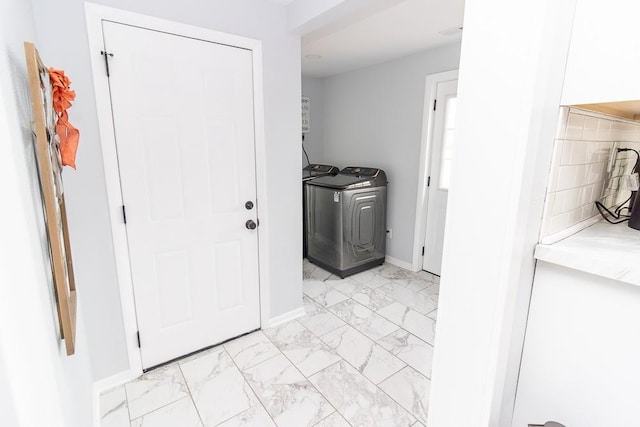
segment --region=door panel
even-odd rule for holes
[[[215,280],[215,287],[217,295],[217,309],[223,311],[235,308],[242,305],[243,301],[242,284],[242,245],[241,241],[228,241],[215,246],[213,253],[213,261]]]
[[[162,253],[154,256],[154,268],[156,275],[155,279],[157,284],[158,292],[158,303],[161,316],[160,322],[162,327],[170,327],[191,320],[193,316],[191,306],[191,294],[189,277],[188,273],[189,269],[189,256],[186,250]]]
[[[170,219],[183,218],[185,214],[183,187],[183,171],[180,163],[176,164],[175,159],[180,157],[179,137],[177,129],[177,123],[175,119],[164,119],[142,118],[139,125],[142,138],[142,162],[140,166],[143,170],[144,182],[148,196],[148,214],[151,220],[160,222]],[[162,151],[157,149],[157,143],[161,140],[165,140]]]
[[[110,22],[103,22],[106,50],[114,55],[110,60],[110,86],[123,198],[126,207],[128,240],[137,316],[141,339],[143,366],[147,368],[253,330],[260,326],[257,244],[257,231],[245,229],[245,222],[250,219],[257,221],[257,208],[247,211],[243,204],[250,200],[256,203],[253,98],[252,53],[247,50]]]
[[[436,109],[432,135],[429,171],[430,183],[428,190],[427,213],[427,222],[424,248],[423,269],[434,274],[440,275],[441,267],[449,181],[451,168],[450,167],[454,153],[455,131],[455,114],[457,95],[457,79],[441,82],[437,85],[436,102]]]

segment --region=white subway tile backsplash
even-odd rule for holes
[[[551,215],[555,216],[561,214],[563,211],[564,196],[564,192],[558,192],[549,194],[549,198],[547,203],[551,206]]]
[[[587,184],[589,172],[590,165],[584,164],[582,164],[577,166],[576,178],[575,179],[574,185],[577,186],[581,186]]]
[[[580,221],[584,221],[590,218],[596,214],[595,210],[596,210],[595,206],[592,204],[585,206],[582,207],[582,212],[581,216]]]
[[[578,206],[580,206],[580,200],[581,188],[575,188],[563,192],[564,197],[563,198],[562,212],[568,212],[574,209]]]
[[[613,145],[609,142],[608,141],[606,142],[600,142],[599,145],[599,151],[600,155],[599,156],[598,161],[604,162],[608,162],[610,156],[613,149]]]
[[[588,165],[587,178],[586,183],[591,184],[595,183],[596,182],[600,179],[601,173],[602,163],[592,163]]]
[[[602,162],[597,164],[595,168],[597,174],[597,178],[594,178],[593,182],[602,184],[603,183],[607,173],[607,164],[606,162]]]
[[[640,150],[640,123],[621,118],[574,108],[563,107],[560,112],[559,121],[546,197],[541,237],[553,240],[553,235],[575,227],[584,222],[588,225],[598,213],[594,203],[599,201],[608,207],[617,206],[629,196],[628,189],[620,187],[620,177],[631,172],[635,166],[637,157],[633,152],[616,152],[616,160],[612,171],[607,173],[607,166],[614,147]]]
[[[583,206],[587,205],[591,202],[592,190],[592,185],[588,185],[581,188],[580,189],[580,198],[578,204],[579,206]]]
[[[581,220],[582,209],[583,208],[579,207],[570,212],[570,220],[569,218],[570,223],[575,224],[579,223]]]
[[[640,127],[639,127],[632,123],[625,123],[615,128],[614,135],[613,135],[617,140],[625,142],[640,142]]]
[[[555,190],[560,191],[566,190],[572,188],[576,186],[578,167],[577,165],[568,165],[564,166],[560,166],[557,184]]]
[[[604,181],[599,181],[594,184],[595,188],[594,189],[594,199],[597,200],[601,199],[603,195],[604,187]]]
[[[611,123],[609,120],[601,119],[600,119],[598,123],[597,140],[600,141],[610,141]]]
[[[554,216],[550,217],[545,225],[548,229],[544,231],[546,231],[546,235],[550,235],[561,232],[563,230],[569,227],[570,221],[570,217],[569,213],[564,213]]]
[[[587,143],[585,158],[585,163],[587,164],[591,164],[595,163],[599,161],[599,141],[598,143],[588,144]]]
[[[585,116],[578,114],[574,114],[573,112],[569,111],[567,122],[565,135],[565,139],[582,139],[584,124]]]
[[[570,165],[571,163],[571,158],[574,141],[569,140],[565,140],[561,142],[562,146],[562,153],[560,165]]]
[[[613,132],[612,137],[615,138],[616,136],[616,132],[619,131],[623,130],[627,128],[627,123],[623,121],[615,121],[611,123],[611,128]]]
[[[556,193],[552,193],[552,194],[547,195],[547,197],[545,200],[546,203],[550,203],[549,204],[550,209],[553,209],[553,207],[555,204],[556,197]]]
[[[595,117],[585,116],[583,131],[582,135],[582,139],[588,141],[593,141],[597,140],[597,136],[598,126],[599,119]]]

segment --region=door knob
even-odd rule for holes
[[[245,207],[248,211],[249,210],[253,209],[254,205],[252,201],[248,201],[245,203]]]
[[[245,224],[246,228],[252,230],[256,229],[257,225],[253,220],[247,220]]]

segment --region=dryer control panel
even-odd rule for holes
[[[335,175],[340,171],[336,166],[319,164],[311,164],[302,169],[304,174],[311,176]]]
[[[376,168],[362,167],[346,167],[340,171],[340,174],[345,175],[350,175],[358,177],[375,177],[381,170]]]

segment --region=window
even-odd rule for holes
[[[454,153],[455,133],[455,124],[457,100],[457,95],[451,95],[446,98],[444,115],[445,113],[443,136],[442,151],[439,182],[439,189],[444,190],[449,190],[451,172],[451,165]]]

